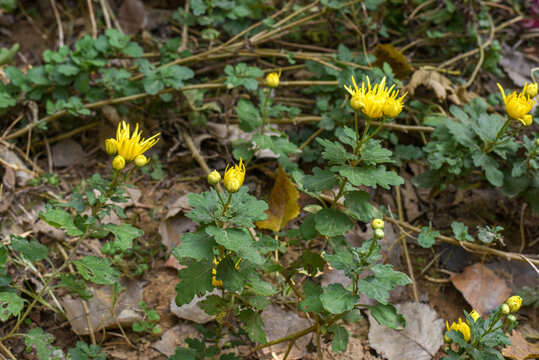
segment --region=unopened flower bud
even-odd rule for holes
[[[207,180],[210,185],[214,186],[218,184],[221,180],[221,176],[215,169],[214,171],[210,173],[207,177]]]
[[[507,320],[512,323],[516,322],[517,318],[516,320],[516,316],[511,314],[512,315],[508,315],[507,318]]]
[[[111,139],[106,139],[105,144],[107,154],[112,156],[115,155],[116,155],[118,148],[116,139],[115,139],[109,138]]]
[[[385,235],[383,230],[381,229],[375,229],[374,232],[374,236],[375,238],[380,239],[384,238]]]
[[[532,115],[528,114],[524,115],[518,120],[523,124],[523,125],[527,127],[532,125],[533,121],[533,119]]]
[[[113,160],[112,164],[114,169],[118,171],[120,171],[124,169],[125,165],[125,160],[123,156],[119,155],[117,155]]]
[[[275,88],[278,87],[279,84],[281,71],[279,71],[279,73],[274,72],[270,73],[266,76],[266,82],[267,86],[271,88]]]
[[[352,96],[350,100],[350,105],[352,109],[356,112],[360,112],[364,106],[364,103],[361,96],[355,95],[356,96]]]
[[[374,219],[373,221],[372,219],[371,225],[374,230],[379,229],[384,229],[385,225],[383,220],[381,219]]]
[[[474,322],[477,321],[477,320],[480,316],[480,314],[475,310],[473,310],[468,314],[473,318]]]
[[[515,296],[511,296],[510,298],[506,300],[505,304],[506,304],[509,306],[511,314],[519,310],[521,306],[522,302],[522,298],[520,296],[516,295]]]
[[[500,312],[505,315],[509,314],[510,313],[510,309],[508,305],[504,303],[500,307]]]
[[[141,154],[135,157],[134,162],[135,166],[140,168],[141,167],[145,166],[150,160],[149,158],[146,158],[146,156]]]
[[[527,84],[524,85],[523,92],[525,95],[530,97],[531,98],[535,97],[537,95],[538,91],[538,84],[536,83],[530,83],[529,85]]]

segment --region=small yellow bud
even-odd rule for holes
[[[134,162],[135,166],[140,168],[141,167],[145,166],[150,160],[149,158],[146,158],[146,156],[141,154],[135,157]]]
[[[207,177],[207,180],[210,185],[214,186],[218,184],[221,180],[221,176],[215,169],[214,171],[210,173]]]
[[[529,86],[526,82],[525,84],[522,91],[525,95],[530,97],[531,98],[535,97],[537,95],[538,91],[538,84],[536,83],[530,83]]]
[[[527,127],[532,125],[533,121],[533,119],[532,115],[528,114],[527,114],[518,119],[523,125]]]
[[[505,305],[506,303],[509,307],[511,312],[513,313],[519,310],[521,306],[522,302],[522,298],[520,296],[516,295],[515,295],[506,300]]]
[[[504,304],[501,305],[499,309],[502,314],[505,315],[509,314],[510,313],[510,309],[508,305],[504,303]]]
[[[473,310],[468,314],[473,318],[474,322],[477,321],[477,320],[480,316],[480,314],[475,310]]]
[[[279,72],[279,73],[274,72],[270,73],[266,76],[266,82],[267,86],[271,88],[275,88],[278,87],[280,79],[281,71],[280,69]]]
[[[446,334],[444,334],[444,341],[445,343],[450,344],[452,343],[452,339]]]
[[[351,108],[356,112],[360,112],[364,106],[364,103],[362,97],[359,95],[355,95],[351,97],[350,104]]]
[[[125,165],[125,160],[123,156],[119,155],[117,155],[113,160],[112,164],[114,169],[118,171],[120,171],[124,169]]]
[[[374,236],[375,238],[380,239],[384,238],[385,235],[383,230],[381,229],[375,229],[374,232]]]
[[[118,148],[116,139],[110,138],[111,139],[106,139],[105,144],[107,154],[111,156],[116,155]]]
[[[384,229],[385,225],[383,220],[381,219],[374,219],[371,223],[371,225],[374,230],[379,229]]]

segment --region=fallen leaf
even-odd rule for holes
[[[496,276],[492,270],[479,262],[466,268],[462,273],[453,275],[450,278],[455,287],[461,292],[468,303],[482,316],[486,315],[496,308],[501,304],[513,293],[504,280]]]
[[[473,97],[473,95],[464,93],[462,87],[460,90],[458,86],[453,86],[450,80],[439,72],[431,70],[420,69],[414,72],[409,83],[403,87],[403,91],[407,92],[411,95],[415,94],[416,89],[422,86],[432,90],[438,99],[439,100],[443,100],[447,99],[458,105],[462,105],[465,100]]]
[[[370,323],[371,324],[368,335],[370,345],[380,354],[384,357],[390,360],[431,360],[443,343],[443,332],[444,324],[442,319],[439,319],[436,312],[426,304],[413,302],[408,302],[396,305],[398,312],[406,318],[408,325],[402,330],[397,331],[381,325],[369,315]]]
[[[83,150],[80,144],[76,141],[72,139],[64,139],[56,144],[51,148],[52,156],[52,160],[55,167],[67,167],[77,163],[83,159],[86,154]]]
[[[512,343],[512,345],[507,347],[503,349],[502,355],[507,358],[518,360],[533,359],[537,359],[539,356],[539,348],[537,345],[529,343],[518,331],[514,330],[509,336]]]
[[[118,20],[120,23],[122,30],[128,34],[135,35],[141,30],[145,28],[148,22],[147,16],[144,4],[141,0],[124,0],[118,11]]]
[[[155,342],[151,345],[152,347],[168,357],[174,355],[177,347],[186,347],[185,339],[190,338],[195,338],[201,340],[201,334],[193,325],[189,324],[179,324],[165,331],[162,335],[160,340]]]
[[[278,175],[270,195],[268,211],[267,209],[266,213],[269,217],[265,220],[256,222],[256,226],[261,229],[267,229],[275,231],[279,231],[291,220],[295,218],[299,215],[300,211],[298,204],[299,193],[292,182],[279,165]]]

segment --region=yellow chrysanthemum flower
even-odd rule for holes
[[[230,193],[234,193],[238,191],[241,187],[243,183],[245,176],[245,167],[243,163],[240,157],[240,164],[229,168],[228,164],[224,175],[224,185],[226,190]]]
[[[279,73],[274,72],[270,73],[266,76],[266,82],[267,86],[271,88],[275,88],[278,87],[280,79],[281,74],[281,70],[279,70]]]
[[[461,318],[458,319],[458,324],[454,322],[453,322],[451,326],[450,327],[447,321],[446,322],[447,331],[454,330],[461,333],[463,336],[465,341],[468,342],[470,338],[471,332],[469,326],[465,323],[462,322]]]
[[[403,100],[406,94],[399,98],[397,98],[399,92],[393,89],[395,85],[393,85],[389,88],[386,87],[386,78],[384,77],[379,84],[375,84],[373,88],[367,75],[367,88],[364,82],[361,84],[361,88],[358,87],[353,76],[352,75],[353,88],[345,86],[345,88],[351,95],[350,105],[355,112],[362,111],[364,115],[372,119],[376,119],[383,116],[392,117],[396,117],[402,111],[403,105]]]
[[[535,97],[537,95],[538,91],[538,84],[536,83],[530,83],[529,86],[526,82],[523,88],[522,93],[531,98]]]
[[[500,84],[498,83],[499,88],[503,98],[507,115],[512,119],[521,121],[524,126],[530,126],[534,119],[531,119],[531,114],[528,118],[529,113],[534,105],[535,101],[533,101],[527,96],[523,93],[514,92],[506,97],[504,90]]]
[[[519,310],[521,306],[522,302],[522,298],[520,296],[516,295],[514,296],[512,296],[506,300],[505,305],[506,303],[509,307],[511,312],[513,313]]]
[[[116,134],[116,139],[108,139],[106,143],[110,150],[116,149],[117,154],[122,156],[126,162],[134,161],[137,156],[141,155],[155,145],[158,141],[159,133],[147,139],[141,138],[142,130],[139,131],[138,123],[132,135],[130,132],[130,126],[123,120],[118,126]]]

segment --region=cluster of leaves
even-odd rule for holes
[[[416,184],[422,187],[433,187],[437,190],[446,186],[450,183],[466,186],[485,179],[493,186],[500,188],[503,194],[507,196],[519,196],[527,200],[534,212],[539,213],[539,206],[535,200],[539,195],[539,157],[536,140],[524,136],[521,143],[511,134],[507,133],[494,145],[489,147],[496,139],[498,133],[504,125],[505,121],[500,115],[487,113],[487,104],[482,98],[476,98],[462,108],[452,104],[450,111],[454,118],[442,118],[434,124],[436,128],[428,144],[423,149],[430,168],[415,179]]]

